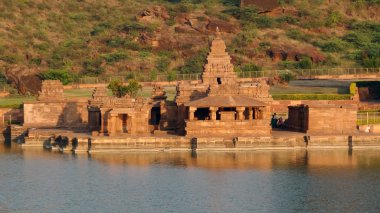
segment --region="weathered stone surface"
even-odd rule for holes
[[[333,105],[314,105],[306,106],[308,105],[289,106],[289,112],[288,119],[286,124],[289,128],[297,131],[306,132],[310,134],[350,134],[357,132],[356,126],[357,112],[357,106],[353,105]]]
[[[63,101],[64,99],[63,87],[62,83],[58,80],[46,80],[42,82],[42,84],[40,92],[38,94],[37,100],[40,101]]]

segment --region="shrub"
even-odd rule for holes
[[[107,87],[109,89],[112,91],[113,95],[120,98],[125,96],[126,95],[130,95],[131,97],[135,97],[139,94],[138,93],[140,89],[141,91],[142,87],[137,80],[131,79],[130,79],[127,86],[123,85],[123,83],[119,80],[112,80]]]
[[[137,96],[139,91],[142,90],[142,87],[137,80],[132,79],[128,81],[128,86],[126,86],[126,93],[132,97],[136,97]]]
[[[129,61],[130,58],[127,53],[123,52],[116,52],[114,53],[106,54],[102,56],[106,61],[107,63],[111,64],[115,62],[118,62],[119,61],[128,59]]]
[[[64,86],[72,82],[73,80],[73,76],[65,70],[57,69],[50,69],[50,70],[40,73],[39,75],[42,80],[60,80]]]
[[[184,66],[180,68],[180,73],[186,74],[191,73],[199,73],[203,71],[203,67],[206,62],[207,50],[202,50],[197,54],[192,57],[186,61]]]
[[[152,70],[150,73],[150,80],[152,81],[156,81],[157,79],[158,74],[156,70]]]
[[[296,65],[296,68],[301,69],[311,69],[313,65],[313,64],[310,58],[306,57],[302,59],[301,58],[301,62],[300,60]]]
[[[351,32],[347,34],[342,38],[343,40],[353,44],[354,45],[359,48],[366,46],[371,42],[371,38],[369,38],[367,34],[363,33],[353,32]]]
[[[176,80],[176,72],[172,71],[169,71],[167,74],[167,81],[171,82]]]
[[[380,51],[377,45],[372,47],[368,47],[368,48],[361,51],[357,54],[356,58],[358,62],[359,63],[363,66],[369,68],[373,68],[380,67]]]
[[[294,24],[292,25],[298,24],[299,20],[296,18],[295,17],[286,15],[287,16],[282,16],[276,19],[276,22],[281,23],[279,24],[285,23],[290,24]]]
[[[241,71],[245,72],[254,71],[258,71],[262,70],[262,67],[255,65],[257,64],[251,63],[247,63],[249,64],[246,64],[241,67]]]
[[[126,91],[126,86],[124,86],[122,82],[119,80],[113,80],[108,84],[107,88],[110,89],[115,97],[120,97],[118,98],[125,96],[127,94]]]
[[[170,61],[167,57],[161,57],[157,60],[156,65],[156,69],[161,72],[165,72],[169,69]]]
[[[295,75],[290,71],[282,71],[284,72],[280,72],[279,75],[280,79],[284,82],[290,83],[289,82],[295,79]]]
[[[336,11],[332,11],[331,13],[330,11],[325,21],[325,25],[329,27],[335,26],[339,24],[342,20],[342,17],[340,13]]]
[[[90,76],[96,76],[100,75],[104,72],[104,68],[100,65],[102,65],[102,60],[100,59],[89,59],[83,62],[83,74]]]
[[[314,45],[320,47],[323,51],[328,52],[341,52],[347,49],[347,48],[351,45],[346,42],[342,40],[337,38],[333,38],[325,42],[314,42]]]
[[[106,42],[107,46],[116,48],[117,47],[122,47],[124,45],[125,41],[123,38],[117,37],[115,38],[114,38],[106,40]]]
[[[286,32],[287,37],[291,38],[295,40],[303,41],[307,42],[310,41],[310,36],[309,36],[305,34],[300,32],[299,30],[295,29],[291,29]]]
[[[266,15],[262,15],[258,16],[255,20],[255,22],[258,28],[271,28],[275,27],[275,23],[276,23],[274,19]]]
[[[280,69],[292,69],[296,68],[296,62],[288,61],[282,61],[278,63],[279,70]]]
[[[349,87],[350,93],[350,95],[353,96],[356,94],[356,86],[357,88],[356,82],[355,84],[354,82],[350,84],[350,89]]]

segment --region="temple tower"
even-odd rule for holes
[[[236,84],[237,80],[237,76],[234,72],[234,68],[231,62],[231,58],[226,51],[226,47],[225,43],[221,37],[221,34],[218,27],[216,31],[216,36],[211,45],[211,50],[207,58],[207,63],[204,67],[204,71],[202,74],[202,79],[203,83],[212,86],[217,85],[232,84]]]

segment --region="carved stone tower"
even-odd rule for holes
[[[226,47],[225,42],[222,40],[219,29],[218,27],[216,31],[216,36],[211,45],[211,51],[207,58],[207,63],[204,68],[204,72],[202,74],[202,80],[204,84],[209,84],[210,86],[219,85],[232,84],[236,84],[237,78],[236,73],[235,75],[233,66],[231,62],[231,58],[226,51]]]

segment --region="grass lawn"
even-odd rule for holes
[[[15,97],[10,97],[0,98],[0,108],[16,108],[20,107],[21,104],[25,101],[31,101],[36,100],[36,97],[32,96],[13,96]]]
[[[291,81],[288,85],[278,85],[270,87],[270,92],[272,95],[287,94],[349,94],[349,82],[344,81],[322,80],[299,80],[295,81]]]
[[[82,89],[72,89],[64,90],[64,93],[65,97],[69,98],[78,97],[89,97],[87,98],[91,97],[93,90],[92,88],[86,88]]]

